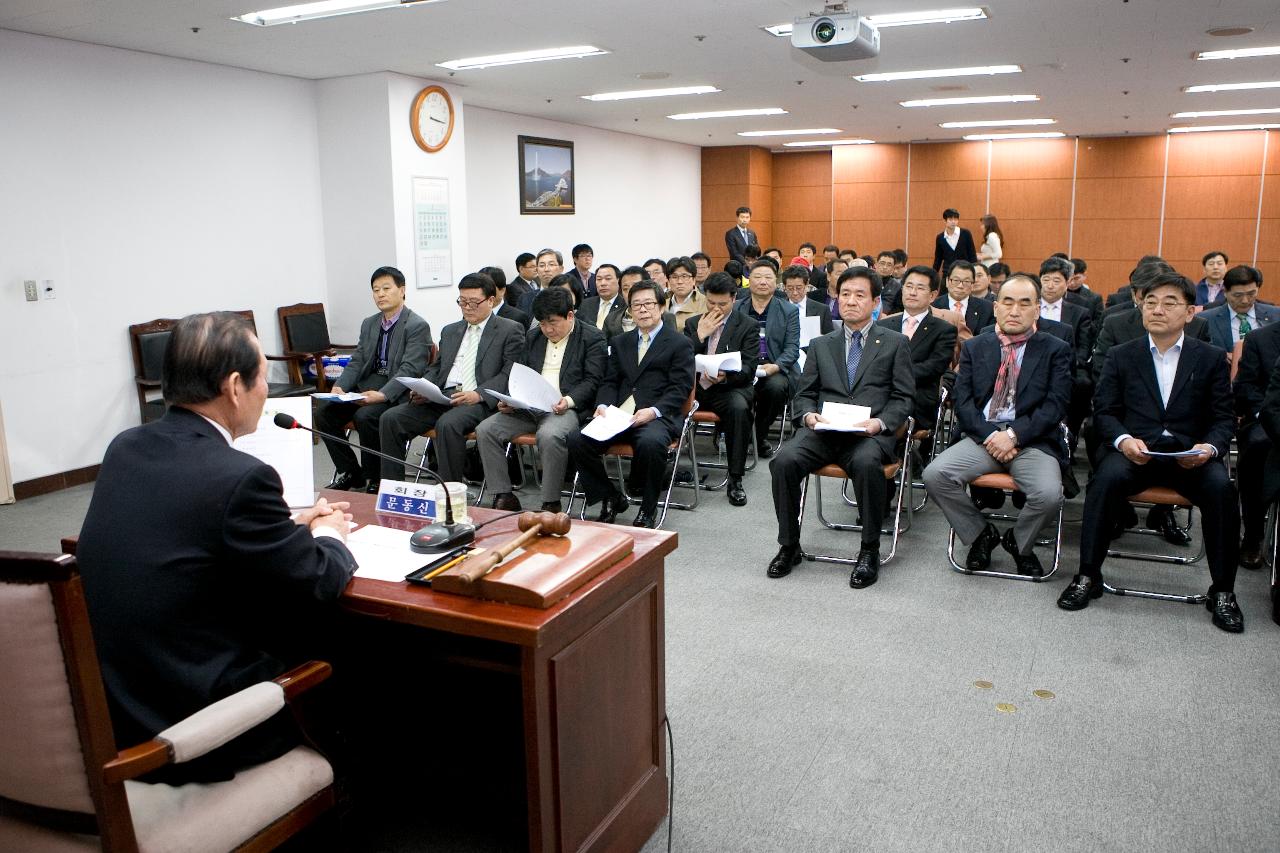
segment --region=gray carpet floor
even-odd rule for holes
[[[1228,635],[1213,627],[1203,606],[1106,596],[1078,614],[1057,610],[1055,598],[1074,572],[1082,496],[1068,504],[1062,570],[1043,584],[964,576],[949,570],[945,556],[947,525],[933,505],[920,512],[875,587],[853,591],[846,567],[805,561],[787,579],[769,580],[763,570],[778,546],[766,464],[747,474],[748,507],[732,508],[722,492],[704,493],[697,511],[669,513],[666,527],[681,537],[666,572],[667,702],[675,743],[674,849],[686,851],[1158,850],[1165,851],[1280,851],[1280,628],[1269,619],[1268,572],[1240,571],[1236,587],[1247,622],[1244,635]],[[84,486],[0,508],[0,548],[57,551],[59,536],[79,529],[93,487]],[[1105,568],[1111,582],[1192,592],[1208,588],[1207,570],[1113,560]],[[362,850],[495,849],[390,831]],[[856,534],[825,530],[810,513],[803,530],[806,549],[845,554],[856,549]],[[849,521],[854,511],[839,505],[836,481],[826,481],[830,515]],[[316,483],[325,483],[333,470],[321,447],[316,454]],[[648,853],[666,849],[665,823],[643,849]],[[1167,548],[1160,540],[1129,536],[1123,542]],[[524,504],[537,506],[531,486]]]

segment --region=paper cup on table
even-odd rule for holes
[[[446,482],[445,485],[452,510],[454,521],[460,523],[469,523],[467,508],[467,499],[466,484],[459,482]],[[441,507],[438,521],[443,521],[445,516]]]

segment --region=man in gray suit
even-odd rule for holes
[[[335,465],[335,475],[325,488],[360,491],[370,484],[376,492],[382,460],[372,454],[362,454],[359,463],[350,445],[331,440],[326,436],[344,437],[346,424],[354,423],[362,447],[380,451],[379,426],[381,415],[405,398],[408,390],[400,383],[389,383],[394,377],[420,377],[427,368],[432,340],[429,324],[405,306],[405,279],[403,273],[394,267],[379,267],[371,276],[372,295],[379,312],[362,321],[357,349],[331,390],[336,394],[363,392],[364,400],[351,402],[319,401],[315,414],[316,427],[325,437],[325,445]]]
[[[812,472],[832,462],[841,466],[852,480],[863,521],[861,547],[849,581],[853,588],[864,588],[876,582],[879,568],[879,538],[888,503],[883,466],[895,454],[895,434],[912,412],[915,384],[908,340],[903,334],[875,325],[873,315],[880,298],[880,276],[867,267],[853,267],[842,273],[837,285],[842,327],[811,342],[799,391],[793,404],[797,431],[770,464],[780,549],[767,568],[769,578],[783,578],[800,559],[800,491],[803,481]],[[821,413],[826,402],[869,407],[871,417],[859,425],[860,433],[819,430],[827,420]]]
[[[497,403],[498,411],[485,419],[475,430],[486,481],[495,494],[493,507],[502,510],[522,509],[519,499],[513,493],[506,458],[506,446],[516,435],[535,432],[543,469],[542,492],[542,511],[561,512],[560,492],[568,465],[567,437],[594,413],[597,390],[604,374],[606,359],[606,345],[602,331],[577,319],[573,307],[573,295],[563,288],[552,288],[539,292],[532,305],[538,326],[527,334],[528,357],[525,363],[559,389],[562,396],[551,413],[515,409],[502,402]]]
[[[737,301],[734,308],[759,324],[761,332],[760,353],[754,395],[756,407],[755,430],[758,456],[762,459],[772,457],[773,449],[766,440],[769,428],[795,393],[800,375],[798,367],[800,328],[799,309],[784,298],[777,298],[776,274],[770,261],[758,260],[753,264],[749,276],[751,297]]]
[[[446,481],[463,481],[466,438],[496,407],[496,400],[481,393],[485,389],[507,392],[510,367],[525,356],[525,328],[493,313],[496,291],[493,281],[488,275],[473,273],[463,277],[458,286],[462,320],[445,326],[442,331],[439,357],[424,375],[453,399],[450,405],[431,402],[412,392],[409,401],[387,411],[380,420],[380,441],[384,452],[403,461],[407,444],[412,438],[434,427],[439,461],[438,472]],[[387,460],[382,460],[382,478],[403,479],[403,465]]]

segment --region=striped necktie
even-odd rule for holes
[[[861,331],[854,331],[851,335],[851,343],[848,349],[846,363],[848,382],[850,390],[852,390],[856,374],[862,353],[861,341],[862,335]]]

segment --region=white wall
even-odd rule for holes
[[[277,351],[276,306],[325,299],[325,262],[318,160],[314,83],[307,81],[0,30],[0,287],[0,388],[15,482],[99,463],[109,439],[138,420],[126,326],[133,323],[217,308],[254,310],[267,351]],[[24,302],[23,279],[54,279],[55,301]]]
[[[514,258],[522,251],[536,252],[544,246],[561,250],[569,267],[571,246],[583,241],[593,246],[596,263],[611,262],[621,267],[653,257],[667,258],[699,251],[701,236],[701,155],[698,147],[467,106],[466,114],[467,192],[469,203],[471,262],[476,268],[493,264],[506,270],[509,278],[515,275]],[[571,215],[520,215],[518,204],[518,165],[517,138],[519,134],[574,141],[577,210]]]

